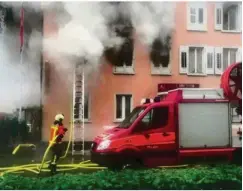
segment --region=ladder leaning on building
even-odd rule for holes
[[[84,94],[85,96],[84,87],[84,65],[85,63],[81,64],[77,64],[74,69],[73,90],[73,109],[72,122],[73,127],[72,144],[72,155],[84,155]]]

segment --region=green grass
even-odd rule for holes
[[[76,174],[58,174],[54,176],[41,178],[33,177],[24,177],[20,175],[5,175],[0,181],[0,189],[25,189],[29,190],[33,189],[40,190],[47,189],[51,190],[58,189],[60,190],[65,189],[86,189],[90,190],[107,189],[142,189],[140,190],[149,189],[172,189],[176,190],[201,189],[207,190],[212,189],[217,190],[221,189],[234,190],[242,190],[242,170],[241,166],[229,165],[219,165],[215,167],[205,166],[191,168],[175,169],[168,168],[166,169],[131,170],[115,171],[104,170],[87,174],[82,173]]]

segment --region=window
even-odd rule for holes
[[[168,123],[169,112],[169,108],[167,107],[157,107],[159,108],[154,108],[144,116],[140,123],[139,122],[138,130],[147,130],[161,128],[165,127]]]
[[[117,121],[121,121],[125,119],[131,112],[132,104],[132,95],[116,95],[116,119]]]
[[[123,43],[118,49],[112,48],[107,49],[105,52],[106,59],[112,64],[113,64],[113,72],[116,74],[134,74],[134,57],[133,52],[134,46],[134,42],[132,34],[133,34],[133,29],[130,21],[127,19],[120,17],[119,16],[116,20],[111,23],[109,23],[110,27],[110,31],[112,31],[119,37],[123,40]]]
[[[203,67],[203,48],[201,47],[190,47],[189,50],[189,73],[192,74],[204,74]]]
[[[86,94],[84,100],[84,119],[86,120],[90,119],[90,98],[88,94]]]
[[[231,32],[237,32],[241,31],[242,12],[241,3],[227,2],[223,3],[216,3],[215,6],[215,30],[219,30]]]
[[[50,79],[51,73],[51,65],[49,61],[46,61],[44,64],[44,78],[45,76],[44,81],[45,88],[44,86],[45,94],[48,94],[50,92],[51,86],[51,77]]]
[[[191,2],[189,4],[188,2],[187,16],[188,14],[187,18],[188,22],[187,23],[187,30],[205,31],[207,30],[207,14],[206,5],[205,3]]]
[[[222,74],[229,65],[241,61],[241,48],[229,48],[225,47],[223,48],[219,47],[215,47],[215,73],[218,74]]]
[[[195,75],[217,74],[222,74],[225,69],[231,64],[236,63],[234,62],[239,62],[243,59],[242,58],[241,48],[235,47],[228,47],[230,48],[224,47],[225,48],[219,47],[213,47],[205,46],[207,47],[187,46],[180,46],[180,58],[179,62],[180,66],[180,74]]]
[[[236,58],[237,54],[236,56],[237,52],[237,49],[223,48],[223,70],[224,72],[226,68],[231,64],[236,62]]]
[[[170,68],[169,61],[170,63],[170,49],[171,45],[170,43],[171,37],[168,36],[166,40],[163,42],[158,38],[153,42],[152,47],[150,54],[150,58],[152,63],[151,66],[151,74],[156,75],[166,74],[170,74],[171,73]]]
[[[191,47],[186,46],[182,46],[181,48],[180,46],[180,73],[185,73],[189,75],[204,75],[206,74],[205,58],[203,58],[207,55],[205,53],[206,51],[204,47],[197,47],[189,46]],[[210,63],[209,64],[210,66]]]
[[[90,98],[89,94],[86,94],[84,97],[84,120],[86,123],[89,119],[90,121]],[[82,110],[81,112],[82,107],[81,102],[82,104],[82,99],[81,97],[77,97],[75,98],[74,113],[74,119],[80,120],[79,119],[81,118],[81,114]]]

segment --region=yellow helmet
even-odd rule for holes
[[[62,120],[64,119],[64,115],[62,114],[57,114],[55,117],[56,122],[57,121]]]

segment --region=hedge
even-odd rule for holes
[[[210,189],[218,190],[222,189],[233,190],[242,190],[242,167],[231,165],[222,165],[214,167],[207,166],[179,169],[156,169],[134,170],[129,169],[121,171],[114,171],[104,170],[86,174],[82,173],[76,174],[60,174],[50,177],[26,177],[19,175],[5,175],[0,181],[0,189],[16,189],[29,190],[33,189],[40,190],[46,189],[51,190],[76,189],[97,190],[104,189],[102,190],[117,189],[117,190],[124,189],[135,189],[146,190],[150,189],[183,190],[195,189],[212,190]]]

